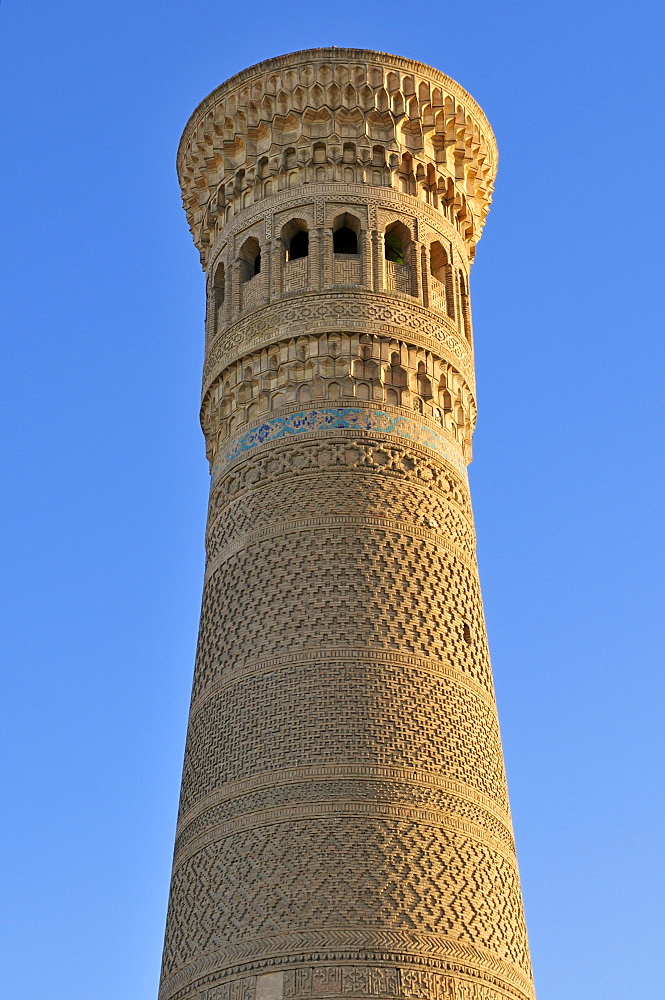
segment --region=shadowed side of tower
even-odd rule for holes
[[[240,73],[212,93],[190,118],[179,149],[178,168],[187,216],[207,274],[207,319],[202,418],[212,478],[207,535],[207,563],[159,1000],[294,1000],[383,997],[462,1000],[527,1000],[533,991],[475,556],[475,541],[466,473],[475,413],[468,270],[491,198],[497,148],[479,106],[452,80],[417,62],[366,50],[317,49],[274,58]]]

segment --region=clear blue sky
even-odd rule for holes
[[[479,421],[471,473],[482,579],[539,1000],[623,1000],[660,995],[663,945],[663,497],[663,8],[657,2],[610,0],[339,3],[269,2],[6,0],[0,13],[3,55],[3,422],[3,751],[1,994],[12,1000],[143,1000],[156,993],[202,577],[207,474],[197,416],[203,336],[204,281],[180,205],[173,160],[181,131],[193,107],[224,78],[265,57],[315,45],[364,46],[420,59],[454,77],[481,103],[495,129],[501,154],[495,200],[472,274],[479,389]]]

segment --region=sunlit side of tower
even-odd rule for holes
[[[202,420],[212,477],[207,534],[207,562],[159,1000],[280,1000],[396,998],[425,1000],[528,1000],[533,990],[479,585],[467,474],[475,414],[469,271],[490,201],[497,156],[492,130],[474,100],[451,79],[423,64],[377,52],[331,48],[292,53],[246,69],[213,92],[194,112],[181,141],[177,162],[185,207],[208,282]]]

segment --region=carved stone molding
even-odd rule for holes
[[[438,315],[414,302],[387,294],[375,294],[363,290],[363,295],[348,291],[302,294],[261,308],[220,333],[209,345],[203,374],[204,394],[223,368],[244,355],[278,341],[317,332],[360,332],[411,342],[439,354],[458,369],[472,389],[474,384],[473,357],[469,346],[446,317]]]
[[[314,968],[314,962],[325,967],[338,963],[375,965],[381,968],[403,968],[449,975],[456,982],[457,994],[451,994],[465,1000],[463,988],[477,984],[480,989],[497,989],[500,1000],[534,1000],[535,995],[530,977],[512,963],[499,960],[490,952],[472,945],[465,945],[443,935],[416,934],[414,949],[407,935],[399,931],[390,931],[379,934],[350,927],[347,931],[335,929],[330,932],[330,943],[326,931],[312,931],[297,935],[275,935],[268,945],[267,954],[261,954],[259,941],[220,950],[194,962],[188,968],[165,981],[159,996],[160,1000],[184,1000],[190,990],[178,991],[184,981],[196,981],[200,990],[217,979],[214,970],[227,968],[237,975],[243,972],[247,975],[256,970],[271,971],[279,967],[301,969],[306,974],[288,988],[297,989],[300,996],[307,987],[307,972]]]
[[[300,64],[294,56],[288,68],[271,59],[222,84],[194,113],[181,140],[177,163],[185,205],[195,241],[205,258],[220,220],[227,223],[237,212],[277,192],[322,180],[390,187],[428,200],[457,226],[472,249],[479,237],[490,203],[497,158],[495,141],[487,120],[472,98],[450,79],[423,64],[384,55],[363,50],[323,49],[308,51]]]

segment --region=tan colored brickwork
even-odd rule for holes
[[[212,478],[206,545],[207,562],[159,1000],[304,1000],[378,997],[420,1000],[533,1000],[533,989],[475,555],[475,537],[466,473],[476,412],[468,278],[473,254],[490,201],[496,162],[495,140],[479,107],[455,82],[420,63],[363,50],[329,49],[290,54],[250,68],[214,91],[193,114],[180,145],[178,165],[185,207],[207,274],[206,352],[201,415]]]

